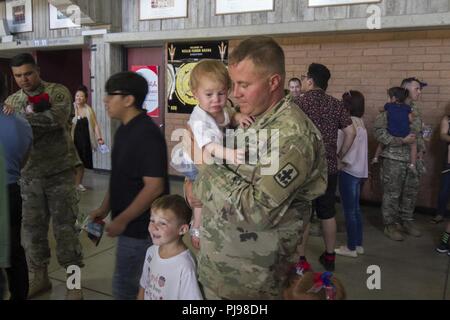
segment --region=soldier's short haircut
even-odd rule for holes
[[[192,69],[189,83],[191,91],[195,91],[200,86],[201,80],[205,77],[210,80],[218,82],[224,85],[227,89],[231,89],[231,80],[229,76],[228,71],[224,64],[218,60],[206,59],[197,63],[197,65]]]
[[[126,72],[120,72],[113,75],[108,79],[105,85],[106,94],[117,92],[121,92],[127,95],[132,95],[135,99],[135,107],[139,109],[143,109],[143,104],[148,93],[148,84],[146,79],[140,75],[134,72],[124,71]]]
[[[315,86],[316,86],[326,91],[331,74],[329,70],[325,65],[316,63],[311,63],[308,68],[307,77],[313,79]]]
[[[31,54],[27,53],[21,53],[23,54],[19,54],[13,57],[10,62],[10,67],[19,67],[24,65],[29,64],[35,67],[37,66],[34,58]]]
[[[262,36],[255,36],[242,41],[237,47],[233,49],[229,56],[229,65],[237,64],[246,59],[250,59],[257,68],[270,74],[279,74],[284,80],[285,76],[285,56],[283,50],[277,42],[270,37]]]
[[[165,195],[153,201],[151,208],[151,210],[170,210],[176,217],[181,224],[189,224],[191,220],[192,216],[192,211],[186,203],[185,199],[179,195]]]

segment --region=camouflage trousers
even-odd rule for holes
[[[223,234],[223,228],[209,223],[207,219],[210,213],[207,208],[203,206],[203,218],[201,232],[201,249],[198,256],[198,267],[199,281],[203,288],[204,295],[206,300],[230,299],[234,300],[239,299],[280,299],[292,266],[298,259],[297,247],[303,242],[304,232],[310,220],[310,212],[303,214],[303,221],[299,218],[281,227],[278,226],[276,230],[258,231],[257,236],[251,237],[257,233],[251,233],[238,227],[234,230],[227,229],[227,234]]]
[[[385,225],[391,224],[402,221],[413,220],[413,216],[415,207],[416,199],[419,189],[419,182],[423,167],[421,163],[419,166],[419,161],[417,161],[417,173],[408,168],[408,162],[404,162],[385,158],[383,158],[380,173],[383,191],[382,206],[382,210],[383,220]]]
[[[48,242],[48,234],[50,219],[51,217],[53,231],[56,241],[56,253],[59,264],[65,268],[71,265],[83,266],[82,259],[82,249],[75,226],[78,210],[77,192],[75,186],[73,170],[68,170],[50,177],[29,179],[23,178],[21,183],[23,203],[23,219],[22,223],[23,235],[23,241],[29,265],[31,269],[41,268],[49,265],[50,255],[50,250]]]

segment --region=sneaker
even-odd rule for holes
[[[403,230],[408,234],[415,237],[420,237],[422,236],[422,232],[418,229],[413,221],[403,221],[402,226]]]
[[[449,248],[447,243],[444,243],[442,241],[436,249],[437,252],[440,253],[446,253],[450,254]]]
[[[356,258],[358,255],[356,249],[355,250],[351,250],[346,246],[342,246],[340,247],[335,249],[335,253],[338,255],[350,257]]]
[[[325,252],[319,257],[319,261],[325,269],[325,270],[330,271],[334,271],[335,269],[335,255],[333,254],[328,254]]]
[[[439,245],[436,249],[437,252],[442,253],[449,253],[450,251],[449,244],[450,234],[446,232],[445,231],[442,235],[441,240]]]
[[[389,238],[392,240],[397,241],[403,241],[404,239],[403,235],[399,232],[396,225],[394,224],[389,224],[391,225],[386,225],[384,229],[384,234]]]
[[[362,255],[365,253],[364,248],[361,246],[356,246],[356,250],[357,254]]]
[[[303,276],[305,272],[310,271],[312,270],[311,265],[305,260],[300,260],[295,266],[295,270],[297,275]]]
[[[81,184],[79,184],[76,188],[77,190],[81,192],[85,192],[87,189]]]

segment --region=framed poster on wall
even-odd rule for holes
[[[160,117],[159,99],[158,82],[159,67],[154,65],[150,66],[140,65],[134,65],[131,67],[131,71],[138,73],[146,79],[148,84],[148,93],[144,101],[143,107],[146,111],[148,116],[153,117]]]
[[[11,33],[29,32],[33,31],[32,8],[32,0],[6,0],[6,17],[9,29]]]
[[[49,3],[49,13],[50,29],[73,28],[77,28],[81,27],[80,18],[80,10],[78,6],[74,5],[70,5],[64,4],[65,5],[55,6]]]
[[[363,4],[361,3],[374,3],[381,2],[381,0],[309,0],[308,2],[308,6],[311,7],[331,6],[340,5]]]
[[[168,113],[182,113],[189,114],[198,103],[191,91],[189,85],[190,74],[195,65],[202,59],[215,59],[221,61],[227,66],[228,50],[228,41],[210,41],[206,42],[184,43],[169,43],[167,48],[168,52],[168,60],[166,74],[166,85],[168,104]]]
[[[178,18],[187,17],[187,0],[140,0],[139,9],[139,20],[165,19],[168,18]]]
[[[216,9],[215,14],[218,15],[224,14],[243,13],[247,12],[268,11],[274,11],[274,0],[244,0],[246,1],[240,0],[216,0]]]

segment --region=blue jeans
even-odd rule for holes
[[[441,174],[441,178],[440,187],[438,198],[438,203],[437,214],[442,216],[449,217],[449,215],[447,209],[447,205],[449,200],[450,192],[450,172],[446,172],[446,173]],[[450,169],[450,164],[448,164],[444,166],[444,170]]]
[[[340,195],[346,222],[347,236],[347,247],[351,250],[355,250],[357,246],[362,246],[362,238],[363,234],[362,225],[362,219],[359,201],[360,199],[361,178],[357,178],[345,172],[341,171],[339,173],[339,191]]]
[[[115,300],[136,300],[139,289],[139,283],[142,272],[144,262],[147,249],[152,245],[151,239],[140,239],[123,236],[119,236],[118,239],[116,253],[116,263],[113,278],[113,296]]]

